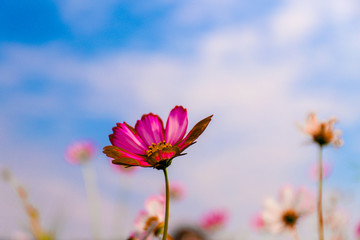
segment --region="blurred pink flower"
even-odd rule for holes
[[[254,215],[250,220],[250,224],[252,228],[256,230],[260,230],[264,229],[265,225],[264,221],[262,217],[261,213],[258,213]]]
[[[339,147],[343,145],[343,141],[341,138],[342,134],[340,130],[334,130],[334,124],[338,121],[336,118],[332,118],[326,122],[319,122],[315,113],[310,113],[306,121],[306,124],[303,130],[312,137],[313,141],[317,143],[322,146],[327,144],[332,143],[334,146]]]
[[[229,218],[228,213],[227,211],[223,210],[213,210],[207,213],[203,216],[202,217],[200,221],[200,226],[205,230],[213,232],[218,230],[224,227],[227,223]]]
[[[184,184],[183,184],[179,182],[170,182],[169,184],[169,188],[170,200],[179,201],[183,199],[185,197],[186,191]]]
[[[134,238],[147,239],[152,236],[156,236],[160,233],[163,226],[164,217],[165,209],[165,200],[164,196],[160,195],[161,196],[150,196],[145,202],[145,210],[140,211],[136,219],[134,224],[135,228],[135,232],[133,235]]]
[[[317,181],[318,180],[319,172],[318,165],[317,163],[312,165],[311,166],[309,170],[309,176],[311,180]],[[322,166],[323,170],[322,175],[324,180],[325,179],[331,174],[332,170],[332,165],[328,162],[324,162]]]
[[[212,115],[198,122],[189,133],[185,136],[186,131],[188,124],[187,110],[181,106],[177,106],[170,111],[165,129],[161,118],[157,115],[151,113],[144,115],[137,122],[134,128],[126,123],[117,123],[117,126],[113,128],[113,133],[109,137],[112,146],[105,146],[103,152],[109,157],[114,159],[112,162],[119,165],[132,166],[151,167],[161,169],[168,167],[171,163],[172,159],[180,155],[188,147],[193,144],[198,137],[202,134],[211,120]]]
[[[360,222],[358,222],[355,229],[355,235],[357,240],[359,240],[360,238]]]
[[[315,208],[314,199],[311,194],[308,190],[304,188],[299,188],[296,192],[293,187],[288,185],[282,188],[279,195],[278,199],[270,197],[265,198],[264,203],[264,209],[261,214],[266,229],[273,233],[278,233],[289,230],[290,231],[294,230],[299,219],[313,212]]]
[[[95,152],[95,147],[92,141],[79,141],[70,145],[67,150],[65,155],[66,159],[69,163],[76,164],[83,164],[90,161],[93,156],[94,156]]]

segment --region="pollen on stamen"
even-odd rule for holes
[[[151,147],[150,145],[148,149],[146,152],[147,157],[149,157],[154,153],[160,151],[161,151],[166,148],[171,148],[172,146],[171,144],[167,143],[164,141],[161,142],[157,144],[153,143]]]

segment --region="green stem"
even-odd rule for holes
[[[163,169],[163,170],[165,178],[166,190],[166,201],[165,216],[164,225],[163,236],[162,240],[166,240],[167,238],[168,223],[169,213],[169,184],[167,172],[166,168]]]
[[[319,149],[318,168],[319,175],[318,184],[318,199],[317,203],[318,221],[318,228],[319,240],[324,240],[324,228],[323,224],[322,205],[322,186],[323,176],[322,157],[322,146],[321,144]]]

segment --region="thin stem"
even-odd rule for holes
[[[96,173],[90,164],[91,163],[87,163],[82,166],[83,175],[86,192],[88,200],[88,206],[91,224],[92,235],[95,240],[101,239],[100,222],[101,217],[100,208],[100,200],[97,185]]]
[[[9,170],[5,169],[2,169],[2,174],[4,179],[11,187],[18,196],[24,208],[28,218],[29,218],[30,224],[30,230],[35,239],[39,239],[45,236],[51,237],[42,229],[40,222],[38,210],[32,205],[29,203],[28,198],[28,194],[26,190]]]
[[[124,219],[128,219],[128,209],[129,201],[131,197],[129,191],[130,188],[131,190],[132,181],[131,176],[123,176],[123,174],[119,174],[119,190],[117,200],[117,210],[114,214],[113,226],[113,230],[115,238],[119,239],[126,238],[122,235],[125,230],[124,229],[125,224],[126,226],[126,222],[124,222]]]
[[[319,145],[319,149],[318,168],[319,177],[318,182],[318,199],[317,203],[318,221],[318,228],[319,240],[324,240],[324,228],[323,223],[322,204],[322,186],[323,176],[322,157],[322,145]]]
[[[163,170],[165,178],[166,190],[166,203],[165,214],[164,227],[163,236],[162,240],[166,240],[167,238],[168,223],[169,213],[169,184],[167,172],[166,168],[163,169]]]
[[[293,236],[295,240],[300,240],[300,238],[298,234],[298,232],[295,226],[294,229],[292,231]]]

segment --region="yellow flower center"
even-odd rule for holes
[[[157,144],[153,143],[150,147],[149,145],[147,152],[146,150],[146,161],[153,167],[157,169],[163,169],[169,166],[170,165],[173,158],[180,155],[180,149],[176,146],[172,146],[171,144],[167,143],[163,141]]]
[[[150,216],[152,217],[149,217],[145,223],[144,229],[145,231],[149,229],[149,226],[150,228],[153,224],[158,222],[159,221],[158,217],[154,216]]]
[[[90,151],[84,150],[82,150],[78,152],[76,158],[77,156],[77,160],[82,163],[84,163],[88,161],[89,159],[90,161],[91,155],[89,152]]]
[[[163,150],[167,151],[165,150],[173,148],[172,147],[172,145],[168,143],[167,143],[164,141],[161,142],[157,144],[153,143],[152,146],[149,146],[147,151],[146,152],[147,157],[149,157],[155,153],[160,152],[164,151]]]

